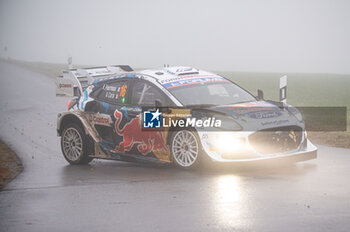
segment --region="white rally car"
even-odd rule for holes
[[[284,103],[263,100],[262,95],[255,97],[231,81],[219,75],[189,67],[168,67],[156,70],[133,71],[129,66],[117,65],[83,69],[74,69],[66,71],[56,81],[56,95],[74,97],[68,103],[68,111],[58,114],[57,131],[61,139],[62,152],[67,161],[72,164],[80,164],[87,163],[96,158],[128,161],[172,163],[184,168],[191,168],[199,165],[203,159],[221,162],[244,162],[278,158],[290,158],[299,161],[317,158],[317,148],[307,139],[304,122],[298,109]]]

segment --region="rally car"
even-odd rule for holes
[[[68,102],[67,111],[58,114],[57,125],[57,132],[61,139],[61,146],[64,157],[70,164],[85,164],[96,158],[126,161],[172,163],[183,168],[197,167],[204,159],[219,162],[246,162],[277,158],[291,158],[300,161],[317,158],[317,148],[308,140],[303,119],[299,111],[286,103],[264,100],[262,92],[256,97],[228,79],[216,74],[189,67],[165,67],[161,69],[136,71],[126,65],[111,66],[81,69],[72,69],[63,72],[63,76],[58,77],[56,83],[56,95],[74,97]]]

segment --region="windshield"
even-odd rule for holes
[[[226,81],[214,82],[202,82],[192,83],[188,85],[172,86],[168,89],[182,104],[186,106],[193,105],[220,105],[233,104],[252,101],[255,101],[255,98],[250,94],[238,86],[234,84],[229,81],[225,80]]]

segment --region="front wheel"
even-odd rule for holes
[[[185,169],[194,168],[198,166],[200,162],[201,156],[201,149],[200,142],[197,135],[193,132],[189,130],[184,129],[179,131],[174,132],[171,142],[171,153],[175,164],[180,167]]]
[[[87,151],[87,140],[85,135],[82,129],[79,125],[73,123],[64,127],[64,129],[61,138],[61,148],[64,156],[67,161],[71,164],[85,164],[89,163],[92,159],[92,158],[88,156]]]

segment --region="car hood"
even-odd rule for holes
[[[293,126],[297,126],[303,129],[305,128],[303,121],[299,121],[295,115],[295,113],[300,113],[295,108],[288,105],[283,105],[279,102],[265,101],[255,101],[251,102],[241,103],[235,104],[214,106],[198,108],[192,108],[192,115],[198,118],[209,117],[213,117],[222,121],[222,125],[220,129],[225,130],[230,130],[253,131],[272,129],[278,127]]]

